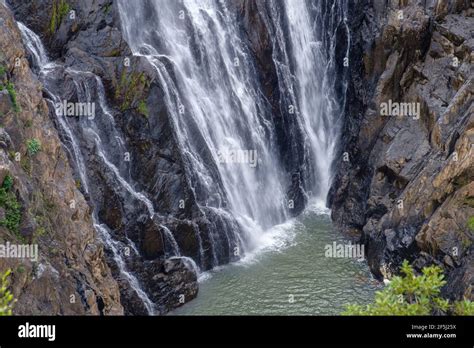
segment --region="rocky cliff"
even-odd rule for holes
[[[435,263],[443,267],[447,275],[448,284],[444,288],[445,295],[454,298],[472,298],[474,267],[473,257],[474,175],[474,155],[472,149],[474,138],[473,70],[474,54],[474,10],[470,1],[355,1],[351,24],[354,34],[351,50],[351,81],[340,147],[340,154],[336,161],[336,174],[328,200],[334,221],[347,233],[365,244],[366,255],[372,272],[379,278],[389,278],[397,272],[402,260],[407,259],[419,269],[426,265]],[[419,112],[396,112],[392,105],[417,107]],[[390,104],[395,112],[388,116],[382,109]]]
[[[40,252],[40,263],[0,259],[0,269],[11,268],[17,314],[149,314],[144,295],[156,306],[154,313],[162,314],[197,296],[196,264],[203,270],[238,259],[231,246],[239,245],[230,232],[238,228],[234,219],[217,214],[206,203],[220,197],[223,190],[216,167],[209,165],[215,193],[193,185],[196,181],[183,154],[165,100],[166,92],[149,60],[133,54],[124,39],[116,0],[8,0],[11,11],[0,4],[0,113],[1,119],[0,148],[0,239],[11,242],[38,243]],[[351,28],[349,65],[337,68],[333,84],[350,76],[347,96],[343,87],[335,87],[339,104],[345,107],[339,151],[334,166],[335,177],[328,199],[334,221],[347,233],[365,244],[371,270],[379,279],[396,273],[403,258],[412,261],[418,269],[433,262],[445,267],[449,282],[444,291],[450,297],[472,296],[472,234],[467,221],[474,215],[473,158],[471,148],[473,137],[473,10],[469,1],[379,1],[350,1],[348,22]],[[278,30],[269,18],[273,3],[253,0],[229,0],[229,6],[238,14],[244,43],[248,48],[270,116],[266,121],[274,126],[276,142],[288,182],[287,197],[296,203],[290,214],[298,215],[306,206],[310,185],[308,150],[300,139],[305,138],[294,116],[287,111],[292,101],[281,91],[275,58],[284,53],[276,51],[273,40]],[[68,132],[55,113],[52,99],[95,102],[99,113],[92,125],[85,120],[68,121]],[[45,74],[34,55],[26,51],[15,20],[22,22],[39,35],[54,66]],[[413,103],[416,114],[381,116],[383,103]],[[345,59],[348,37],[344,28],[336,26],[335,62]],[[320,1],[320,15],[334,10],[333,1]],[[143,293],[137,292],[124,268],[134,275]],[[202,146],[202,158],[209,158],[203,138],[192,139]],[[173,63],[162,57],[162,62],[172,75]],[[104,245],[100,233],[108,234],[113,241]]]

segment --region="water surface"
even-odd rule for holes
[[[325,246],[334,242],[341,243],[347,242],[342,235],[332,228],[330,217],[314,206],[297,219],[275,228],[267,235],[260,250],[237,263],[225,266],[202,275],[199,293],[197,298],[171,313],[173,315],[336,315],[341,313],[346,303],[370,303],[373,299],[375,290],[381,289],[381,284],[373,279],[365,262],[352,259],[325,257]]]

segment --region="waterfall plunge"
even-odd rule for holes
[[[234,236],[225,238],[214,231],[210,235],[214,246],[222,243],[222,239],[243,241],[248,250],[255,247],[265,230],[288,218],[285,194],[291,175],[279,153],[273,112],[258,82],[258,70],[240,29],[236,12],[227,7],[227,1],[171,1],[163,0],[136,2],[121,0],[119,4],[124,33],[135,55],[144,56],[155,68],[163,89],[170,119],[183,156],[187,161],[188,178],[197,191],[209,193],[197,199],[200,204],[228,221],[236,219],[240,226],[233,229]],[[271,35],[274,63],[278,79],[282,111],[294,106],[295,129],[290,129],[300,136],[291,140],[303,144],[300,163],[306,190],[312,191],[315,198],[324,201],[330,180],[329,170],[338,133],[336,118],[341,107],[335,98],[335,32],[344,21],[344,12],[336,2],[331,5],[324,1],[320,5],[301,0],[274,1],[256,2]],[[128,175],[119,168],[113,148],[127,147],[106,104],[104,89],[99,78],[93,74],[62,67],[60,63],[50,62],[38,36],[19,23],[26,46],[53,103],[61,99],[54,90],[55,74],[63,72],[74,81],[79,97],[85,101],[97,99],[103,118],[100,127],[85,121],[78,126],[61,117],[57,117],[58,126],[86,191],[89,194],[87,153],[79,142],[89,139],[95,143],[100,164],[126,195],[143,206],[152,215],[158,215],[146,195],[135,191]],[[93,217],[95,227],[109,249],[121,273],[142,300],[149,314],[154,312],[154,305],[119,254],[125,243],[113,239],[113,232],[100,222],[95,211]],[[165,255],[184,258],[193,269],[198,269],[193,260],[180,255],[180,250],[168,228],[160,225],[171,248]],[[126,238],[135,253],[140,254],[132,241]],[[97,96],[90,95],[89,88],[97,89]],[[217,265],[216,251],[212,250]],[[225,155],[232,154],[230,162]],[[48,88],[51,79],[53,89]],[[75,132],[83,133],[77,138]]]
[[[285,195],[290,173],[285,173],[277,148],[275,130],[271,109],[261,90],[254,61],[240,30],[238,16],[227,1],[209,0],[185,0],[181,1],[147,0],[140,3],[120,0],[119,7],[124,35],[135,56],[145,56],[155,68],[161,85],[165,91],[167,108],[184,156],[190,164],[194,186],[204,187],[207,192],[214,192],[221,181],[223,189],[201,203],[217,210],[225,208],[234,216],[245,233],[244,240],[251,249],[266,229],[288,218]],[[269,28],[273,26],[273,59],[276,67],[283,108],[293,107],[296,111],[294,115],[301,139],[293,139],[303,143],[303,160],[305,188],[317,200],[324,203],[330,183],[330,170],[339,129],[335,117],[340,110],[334,97],[333,83],[335,31],[344,19],[343,11],[336,5],[321,4],[300,0],[274,1],[259,2],[259,11],[263,11]],[[258,164],[255,168],[247,164],[222,162],[222,153],[244,153],[254,151],[258,156]],[[208,156],[203,156],[203,145],[212,155],[211,164]],[[218,170],[218,178],[211,172],[214,165]],[[323,7],[331,9],[325,14]]]

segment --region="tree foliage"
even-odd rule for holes
[[[12,315],[12,311],[15,301],[12,293],[8,289],[9,283],[8,279],[12,270],[8,270],[0,276],[0,316]]]
[[[380,291],[376,292],[374,303],[365,306],[354,304],[347,305],[344,315],[368,315],[372,316],[381,315],[427,315],[442,314],[465,315],[474,315],[474,303],[468,300],[461,301],[452,303],[448,300],[440,297],[441,287],[446,284],[441,268],[437,266],[432,266],[426,267],[422,270],[422,274],[417,276],[406,259],[402,264],[401,271],[402,275],[393,277],[391,281],[386,288]]]

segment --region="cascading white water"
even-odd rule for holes
[[[301,128],[304,132],[305,138],[305,145],[309,147],[310,163],[312,167],[308,174],[313,184],[311,188],[313,196],[324,205],[331,182],[331,165],[334,157],[340,129],[339,119],[344,107],[344,100],[337,102],[334,84],[336,64],[342,65],[343,61],[337,62],[335,57],[336,33],[339,26],[343,26],[347,34],[346,39],[350,40],[349,29],[346,22],[347,1],[333,1],[330,7],[330,11],[325,11],[326,1],[314,2],[303,0],[286,0],[284,1],[273,1],[268,7],[270,12],[269,17],[275,28],[273,39],[274,52],[273,56],[279,79],[279,88],[282,94],[286,96],[290,105],[295,106]],[[344,57],[348,58],[350,42],[346,42],[347,50]],[[337,81],[346,88],[345,81]],[[284,11],[284,16],[280,16],[280,11]],[[345,92],[340,96],[345,97]],[[282,23],[286,19],[286,24]]]
[[[216,181],[209,172],[209,165],[202,156],[202,143],[195,140],[201,136],[218,169],[225,191],[225,197],[216,196],[201,204],[220,209],[225,204],[221,200],[226,199],[232,213],[247,234],[245,240],[251,245],[256,242],[263,230],[285,219],[284,199],[285,187],[278,157],[274,151],[276,146],[268,135],[272,133],[271,124],[265,120],[265,101],[255,84],[256,74],[247,50],[241,40],[235,16],[224,6],[220,6],[214,1],[177,1],[158,0],[139,3],[120,1],[120,12],[126,37],[135,55],[145,55],[155,67],[166,94],[167,105],[182,150],[199,180],[198,184],[204,186],[207,192],[215,192]],[[259,163],[234,163],[241,162],[235,158],[256,155]],[[171,60],[176,78],[172,79],[166,65]],[[185,21],[179,18],[184,13]],[[235,154],[234,161],[230,157]]]
[[[312,192],[314,198],[324,202],[330,182],[330,168],[339,129],[337,117],[342,107],[335,97],[334,83],[336,30],[344,20],[345,8],[333,4],[333,8],[325,12],[309,0],[274,0],[258,3],[258,10],[263,11],[273,45],[273,56],[282,108],[295,107],[296,113],[284,117],[294,117],[287,141],[298,143],[295,163],[298,168],[288,168],[288,159],[281,159],[275,115],[259,81],[259,72],[236,10],[227,0],[146,0],[139,2],[118,0],[124,35],[134,54],[145,58],[154,66],[180,153],[186,163],[183,169],[200,208],[206,213],[216,215],[223,229],[214,226],[207,231],[195,230],[201,261],[211,258],[211,267],[220,264],[225,256],[224,248],[230,252],[238,244],[250,250],[261,245],[266,229],[289,219],[287,190],[294,170],[302,175],[305,189]],[[93,164],[116,186],[126,200],[137,202],[159,228],[165,245],[164,256],[168,258],[181,258],[189,268],[199,270],[195,261],[186,256],[187,250],[181,250],[172,233],[165,225],[167,218],[160,215],[145,192],[136,191],[129,169],[119,157],[127,151],[127,144],[107,105],[104,87],[100,78],[94,74],[65,67],[60,63],[50,62],[39,37],[19,23],[25,43],[54,106],[62,100],[54,81],[58,79],[71,79],[78,99],[85,102],[95,101],[100,111],[100,123],[85,119],[71,120],[56,113],[56,121],[64,142],[73,160],[84,191],[97,200],[102,191],[93,180],[89,183],[89,170],[94,175],[89,162],[93,156]],[[115,232],[100,221],[98,211],[93,211],[94,225],[123,276],[141,299],[149,314],[155,311],[154,305],[120,254],[121,247],[130,246],[138,258],[141,252],[126,234],[120,241],[114,236]]]
[[[165,92],[165,101],[184,155],[199,178],[193,185],[202,185],[210,192],[215,192],[216,181],[209,171],[210,165],[202,155],[204,146],[210,151],[224,188],[224,196],[204,203],[217,209],[223,207],[221,199],[228,199],[228,209],[243,229],[248,247],[255,246],[264,230],[288,218],[285,205],[288,173],[284,173],[275,142],[275,131],[267,101],[260,90],[254,62],[240,29],[238,14],[231,10],[228,1],[216,0],[185,0],[181,1],[147,0],[139,3],[119,0],[119,9],[124,35],[135,56],[145,56],[156,69],[159,81]],[[330,168],[337,138],[338,126],[333,117],[337,107],[328,80],[334,64],[323,51],[319,30],[327,29],[322,25],[315,25],[310,2],[303,0],[269,1],[271,10],[268,16],[277,29],[273,41],[276,50],[283,53],[275,58],[281,94],[290,94],[291,104],[297,108],[296,121],[304,138],[295,140],[304,143],[310,190],[314,189],[313,196],[324,202],[330,183]],[[257,167],[222,161],[222,154],[247,152],[255,150],[258,155]],[[285,26],[281,23],[281,14],[289,25]]]
[[[155,314],[155,306],[146,293],[141,287],[137,278],[127,270],[126,262],[123,258],[121,250],[125,247],[122,243],[113,239],[109,230],[104,224],[99,223],[96,211],[93,211],[92,218],[94,227],[108,249],[112,252],[113,258],[120,271],[121,275],[126,279],[130,286],[137,294],[142,301],[149,314]],[[21,32],[26,46],[33,58],[34,64],[39,71],[39,75],[44,85],[45,90],[48,92],[52,99],[53,108],[61,102],[61,98],[48,89],[48,78],[54,79],[53,74],[59,69],[63,69],[59,64],[51,62],[47,56],[46,51],[41,41],[37,35],[23,24],[18,21],[18,26]],[[79,78],[73,82],[78,90],[84,90],[87,102],[91,102],[91,98],[88,86],[80,86],[88,76],[92,76],[97,85],[99,106],[109,122],[112,132],[119,144],[123,144],[123,141],[117,133],[114,123],[114,119],[111,115],[105,102],[104,88],[99,77],[91,73],[69,69],[65,69],[65,72]],[[56,109],[55,117],[58,123],[69,144],[68,149],[72,148],[72,155],[81,179],[81,183],[84,187],[87,193],[89,190],[85,162],[74,133],[68,119],[62,115],[58,114]],[[123,179],[117,168],[108,159],[101,146],[101,139],[94,129],[93,124],[88,126],[84,126],[84,132],[89,132],[96,143],[97,154],[102,160],[106,166],[117,178],[117,182],[122,185],[124,190],[128,191],[133,196],[144,203],[152,217],[155,213],[152,203],[141,193],[135,191],[125,179]],[[133,249],[138,252],[132,241],[128,240]],[[172,243],[177,244],[173,239]]]

